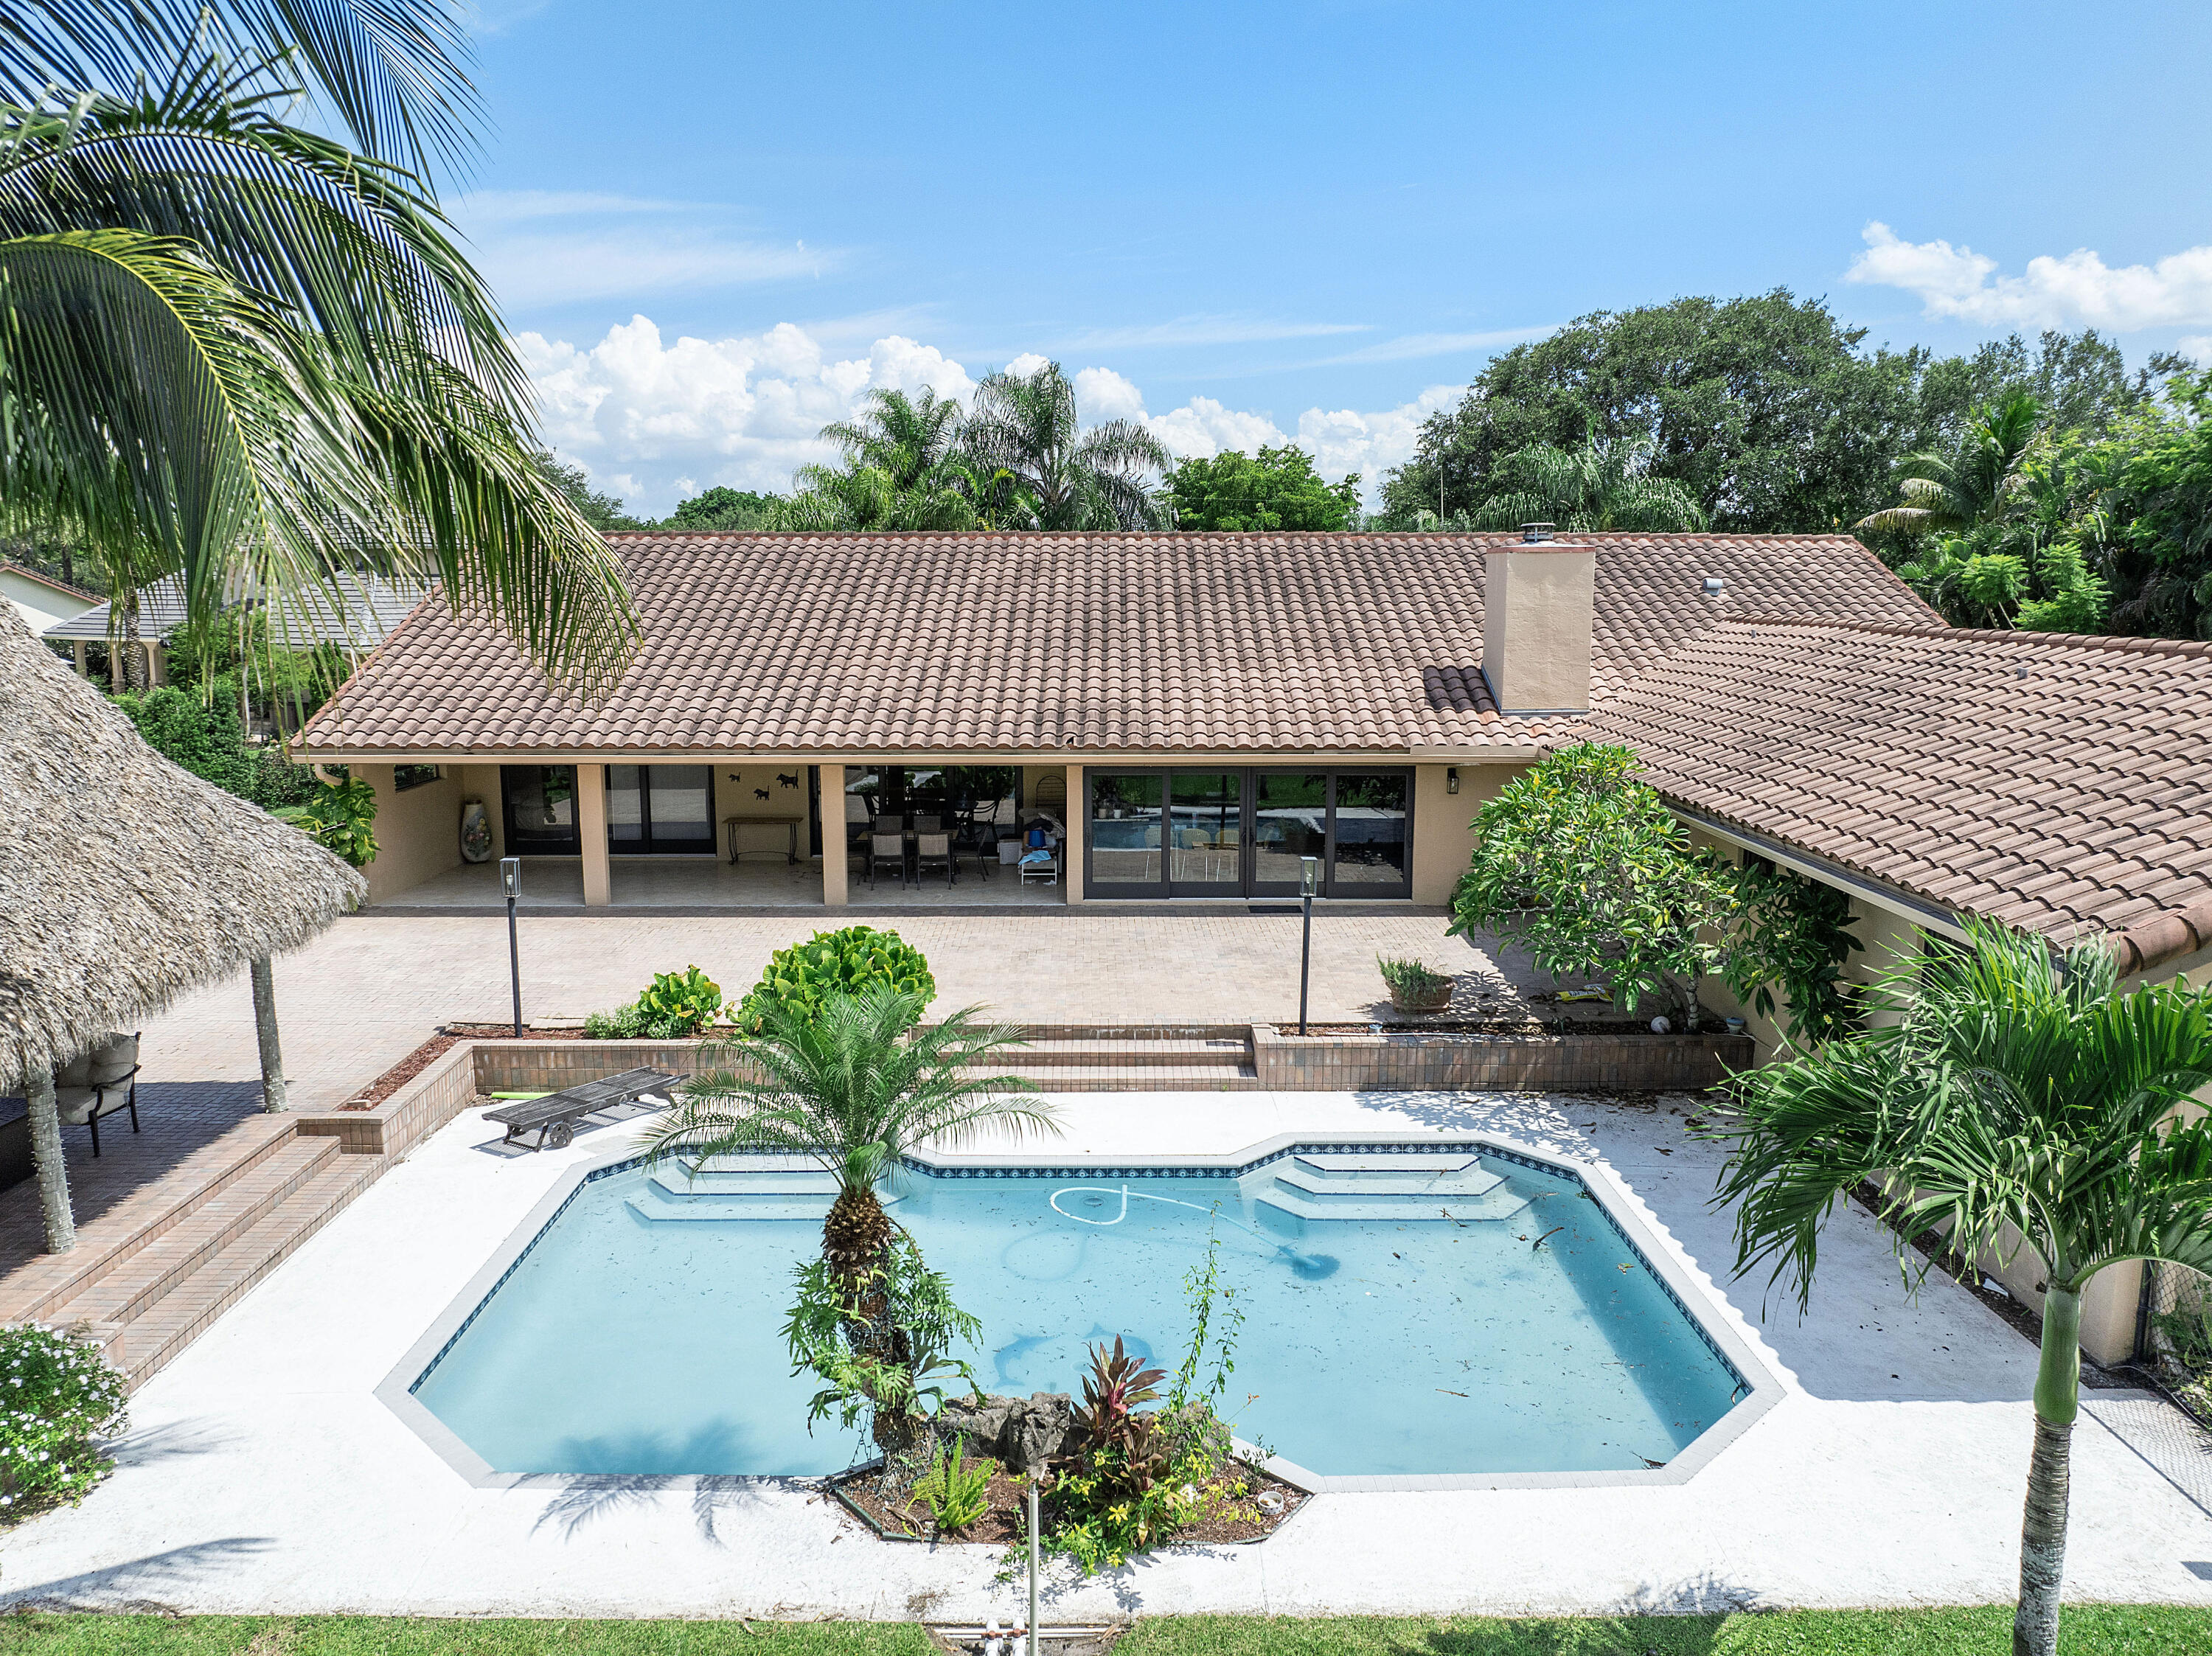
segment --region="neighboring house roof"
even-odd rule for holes
[[[1407,752],[1415,748],[1520,749],[1577,737],[1583,719],[1499,716],[1480,674],[1486,549],[1510,537],[1425,534],[957,535],[622,535],[610,537],[623,561],[644,626],[640,655],[608,701],[588,708],[556,695],[492,621],[425,604],[307,726],[301,743],[314,753],[810,750],[854,752]],[[1596,556],[1594,695],[1610,695],[1733,605],[1919,622],[1932,612],[1851,537],[1594,535]],[[1719,600],[1702,590],[1708,573],[1727,581]]]
[[[34,633],[59,620],[65,620],[100,602],[99,595],[85,591],[48,574],[10,561],[0,560],[0,594],[4,594]]]
[[[2136,973],[2212,945],[2212,645],[2185,641],[1831,623],[1791,618],[1729,621],[1690,640],[1592,718],[1602,736],[1635,746],[1654,785],[1681,808],[1777,840],[1951,911],[1986,916],[2060,939],[2107,933],[2124,971]]]
[[[274,622],[275,642],[286,649],[304,649],[326,642],[356,651],[368,651],[381,641],[428,591],[428,583],[397,581],[342,572],[331,577],[331,590],[305,592],[277,610]],[[173,575],[161,578],[139,591],[138,635],[143,639],[165,640],[185,622],[186,608],[181,579]],[[94,610],[43,630],[42,636],[54,640],[106,642],[108,639],[112,604],[101,600]]]

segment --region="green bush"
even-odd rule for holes
[[[996,1462],[986,1457],[970,1465],[964,1462],[964,1445],[956,1439],[949,1452],[940,1449],[930,1468],[914,1485],[915,1496],[928,1508],[940,1532],[957,1535],[979,1520],[988,1510],[987,1490],[999,1467]]]
[[[125,1420],[125,1381],[89,1340],[33,1325],[0,1327],[0,1507],[18,1517],[17,1508],[79,1502],[112,1465],[94,1445],[94,1439],[118,1431]]]
[[[317,787],[303,804],[277,808],[273,814],[295,826],[356,868],[366,867],[376,856],[378,848],[371,827],[379,806],[373,786],[361,779],[350,778],[332,785]]]
[[[1393,993],[1415,997],[1425,996],[1449,985],[1452,980],[1414,959],[1377,958],[1378,969],[1388,987]]]
[[[586,1038],[675,1040],[693,1037],[714,1022],[724,1005],[721,990],[694,964],[681,974],[658,974],[634,1003],[609,1013],[592,1013],[584,1025]]]
[[[851,994],[880,983],[902,992],[917,994],[925,1006],[936,994],[936,985],[923,955],[894,932],[856,925],[823,933],[775,953],[761,979],[734,1012],[732,1021],[743,1034],[759,1034],[768,1011],[779,1005],[801,1010],[810,1017],[818,1016],[827,995],[834,990]]]

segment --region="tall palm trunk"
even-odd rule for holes
[[[122,689],[140,693],[147,688],[149,677],[145,654],[139,634],[140,610],[137,591],[134,587],[125,597],[123,607],[124,665]]]
[[[2039,1368],[2034,1394],[2036,1425],[2023,1520],[2020,1593],[2013,1638],[2014,1656],[2054,1656],[2057,1648],[2070,1482],[2070,1440],[2078,1412],[2080,1291],[2053,1286],[2044,1304]]]
[[[872,1187],[844,1185],[824,1222],[823,1249],[825,1259],[845,1283],[851,1313],[843,1327],[854,1354],[870,1357],[887,1366],[902,1368],[910,1366],[912,1355],[907,1334],[892,1321],[886,1295],[870,1282],[880,1283],[894,1228]],[[878,1448],[890,1455],[909,1447],[915,1435],[915,1420],[903,1410],[878,1406],[873,1412],[872,1435]]]

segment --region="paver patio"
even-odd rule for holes
[[[1099,913],[1066,909],[836,918],[817,908],[782,916],[528,915],[520,927],[524,1016],[534,1020],[576,1018],[629,1001],[655,973],[696,963],[734,997],[751,986],[775,950],[841,922],[891,925],[931,961],[942,1009],[982,1002],[999,1018],[1029,1023],[1140,1022],[1239,1023],[1297,1016],[1300,920],[1296,914]],[[406,1054],[447,1020],[505,1021],[511,1009],[505,916],[380,915],[351,917],[275,965],[278,1013],[294,1107],[330,1108]],[[1315,1020],[1366,1020],[1387,1000],[1374,964],[1378,954],[1414,956],[1449,971],[1545,982],[1510,954],[1493,956],[1446,935],[1441,913],[1316,913],[1310,1011]],[[245,976],[191,994],[144,1024],[147,1074],[160,1080],[241,1081],[258,1077],[250,998]]]
[[[901,1617],[1006,1615],[1013,1591],[992,1585],[996,1549],[881,1544],[803,1485],[739,1479],[550,1478],[506,1489],[471,1487],[374,1398],[373,1389],[549,1188],[617,1147],[628,1127],[587,1134],[569,1151],[497,1161],[477,1149],[499,1132],[472,1112],[425,1143],[302,1248],[138,1395],[118,1473],[81,1508],[40,1517],[0,1543],[0,1601],[200,1611]],[[1856,1209],[1831,1227],[1814,1317],[1725,1282],[1705,1314],[1726,1321],[1784,1376],[1787,1394],[1692,1478],[1671,1487],[1322,1495],[1267,1544],[1171,1552],[1053,1596],[1054,1618],[1180,1611],[1454,1613],[2002,1601],[2013,1589],[2034,1348],[1964,1292],[1939,1279],[1907,1302],[1881,1232]],[[1644,1110],[1584,1100],[1446,1095],[1081,1095],[1067,1097],[1069,1152],[1229,1151],[1281,1132],[1494,1132],[1600,1158],[1631,1186],[1644,1218],[1705,1294],[1730,1257],[1727,1217],[1707,1210],[1715,1151],[1684,1135],[1681,1101]],[[2095,1393],[2076,1438],[2069,1590],[2075,1598],[2211,1604],[2212,1521],[2099,1422]]]

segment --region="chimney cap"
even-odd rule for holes
[[[1547,521],[1533,521],[1522,524],[1522,537],[1524,543],[1548,543],[1553,539],[1555,524]]]
[[[1703,579],[1703,592],[1709,597],[1717,597],[1723,591],[1726,585],[1725,578],[1717,574],[1706,574]]]

